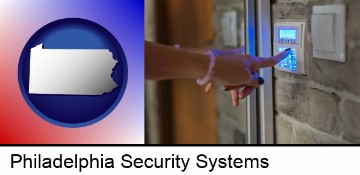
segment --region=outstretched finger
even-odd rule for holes
[[[288,56],[291,52],[291,48],[288,48],[282,52],[272,57],[258,57],[258,59],[256,59],[258,63],[257,64],[257,69],[262,68],[275,66],[277,64],[282,60]]]

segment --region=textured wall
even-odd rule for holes
[[[222,144],[226,144],[239,143],[237,144],[245,143],[246,119],[246,104],[245,100],[240,101],[239,107],[236,108],[232,106],[231,97],[229,92],[225,92],[221,90],[221,87],[218,87],[216,92],[217,104],[218,122],[217,126],[218,130],[218,142]],[[241,24],[244,20],[244,0],[214,0],[215,9],[215,13],[214,18],[215,19],[214,26],[216,32],[215,47],[221,49],[225,49],[224,43],[222,39],[221,22],[222,17],[224,12],[231,10],[235,10],[237,12],[238,20],[237,27],[238,25],[238,43],[241,43],[241,33],[245,32],[241,28]]]
[[[296,75],[281,71],[275,70],[274,74],[275,78],[274,91],[276,118],[275,116],[276,140],[277,143],[360,143],[360,40],[360,1],[356,0],[278,0],[272,6],[273,18],[273,22],[278,19],[282,19],[286,21],[301,20],[307,20],[305,46],[306,50],[305,52],[306,76]],[[336,4],[341,3],[346,4],[347,11],[346,18],[346,63],[341,63],[313,58],[312,53],[311,28],[311,21],[312,7],[315,5]]]

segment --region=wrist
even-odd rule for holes
[[[185,66],[181,69],[184,70],[183,75],[190,78],[196,79],[199,85],[203,85],[207,83],[212,78],[213,68],[214,70],[216,56],[213,52],[206,49],[191,49],[181,48],[180,45],[176,44],[173,46],[178,50],[185,54],[184,57],[182,66]]]
[[[207,73],[209,64],[209,56],[205,53],[195,53],[194,52],[193,57],[190,61],[191,61],[188,66],[189,70],[190,78],[197,79],[201,79],[205,77]]]
[[[181,74],[185,77],[195,79],[199,79],[205,76],[206,74],[209,59],[205,51],[203,52],[195,52],[192,50],[185,48],[181,48],[181,46],[175,43],[174,47],[183,54],[182,64],[177,65],[182,68],[179,70],[183,70]]]
[[[197,79],[197,83],[202,86],[203,85],[204,85],[211,81],[213,74],[216,62],[216,56],[213,52],[213,51],[209,50],[206,54],[207,55],[209,60],[208,61],[208,66],[205,76],[201,77],[203,78]]]

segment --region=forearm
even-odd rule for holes
[[[204,77],[208,68],[209,63],[209,59],[207,55],[201,52],[193,52],[188,50],[182,49],[178,49],[174,47],[153,43],[145,41],[145,75],[146,79],[163,80],[167,79],[182,78],[200,78]]]

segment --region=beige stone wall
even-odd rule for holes
[[[272,6],[273,18],[273,22],[277,19],[290,20],[307,20],[305,46],[307,49],[305,54],[306,76],[290,74],[290,73],[275,70],[274,74],[275,78],[274,84],[275,112],[276,143],[360,143],[360,38],[360,1],[355,0],[278,0]],[[341,63],[313,58],[312,53],[311,28],[311,21],[312,7],[315,5],[336,4],[341,3],[346,4],[347,11],[346,32],[346,63]]]

